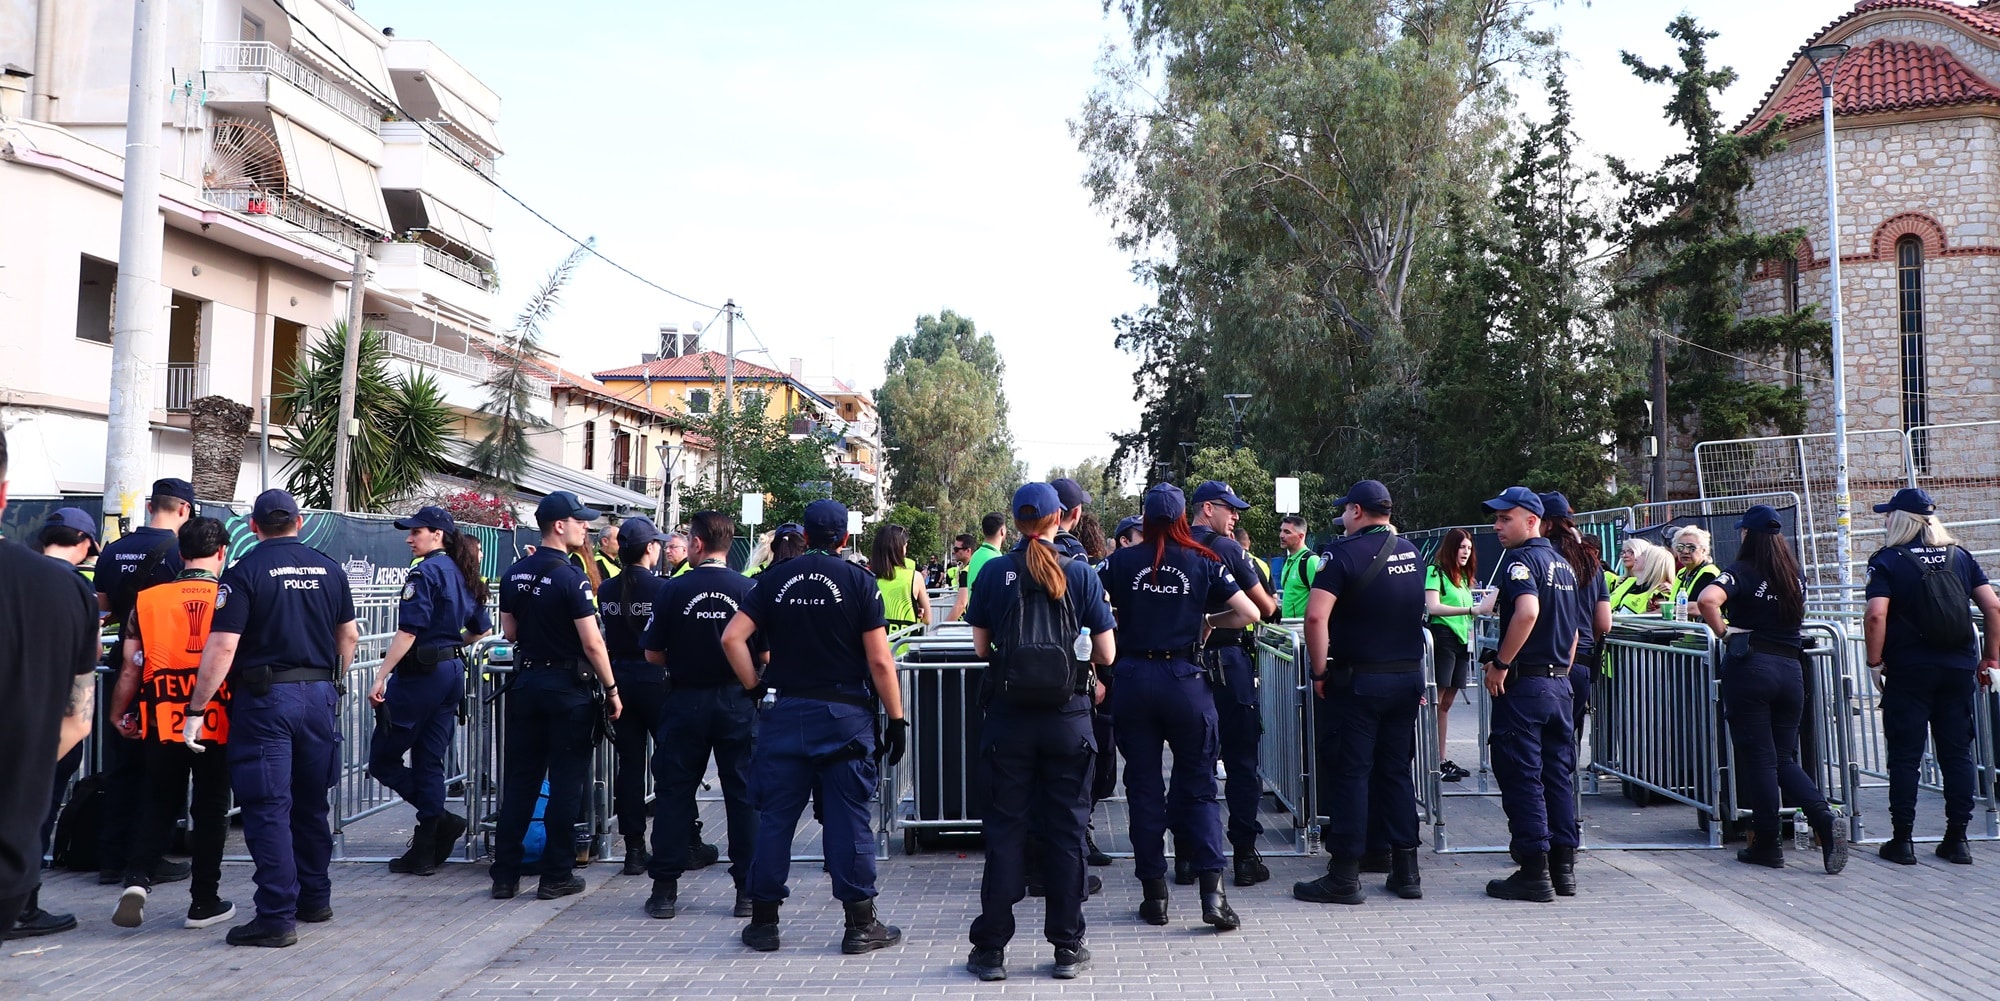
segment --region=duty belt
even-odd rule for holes
[[[521,660],[519,665],[522,670],[555,670],[574,671],[577,665],[583,661],[579,658],[552,659],[540,658]]]
[[[1571,669],[1568,665],[1556,664],[1524,664],[1516,663],[1511,669],[1509,673],[1515,677],[1526,678],[1565,678],[1570,675]]]
[[[1164,661],[1181,659],[1194,660],[1198,655],[1198,649],[1193,647],[1170,650],[1143,650],[1127,652],[1121,651],[1121,656],[1130,656],[1137,659],[1156,660]]]
[[[1248,629],[1241,628],[1215,629],[1209,637],[1206,646],[1211,649],[1233,647],[1248,649],[1254,647],[1255,641]]]
[[[272,668],[270,680],[272,684],[324,681],[334,681],[337,673],[330,669],[295,667],[297,668]]]
[[[875,698],[865,691],[858,693],[850,689],[825,687],[808,689],[772,689],[772,693],[777,699],[790,698],[805,699],[848,705],[873,710],[877,705]]]
[[[1802,648],[1753,637],[1748,640],[1749,649],[1755,653],[1761,653],[1783,657],[1796,657],[1802,652]]]
[[[1418,660],[1408,660],[1404,661],[1370,662],[1345,662],[1342,666],[1356,674],[1388,674],[1418,672],[1422,670],[1422,662]]]

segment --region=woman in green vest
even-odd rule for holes
[[[1637,538],[1627,539],[1622,548],[1621,557],[1627,573],[1612,589],[1610,598],[1614,614],[1650,615],[1657,614],[1661,603],[1671,600],[1674,584],[1674,558],[1668,550]]]
[[[904,526],[889,524],[880,527],[875,534],[869,566],[875,577],[884,601],[886,618],[891,632],[917,624],[922,621],[918,609],[928,612],[928,602],[923,580],[917,573],[913,562],[907,559],[908,533]]]
[[[1672,534],[1673,555],[1678,571],[1673,597],[1677,609],[1683,600],[1688,604],[1687,617],[1698,618],[1692,607],[1699,595],[1721,571],[1712,561],[1711,552],[1712,543],[1710,533],[1697,526],[1689,525]]]
[[[1439,698],[1437,721],[1441,779],[1454,782],[1472,774],[1448,758],[1446,748],[1448,713],[1468,678],[1471,657],[1470,644],[1471,618],[1476,612],[1471,588],[1477,576],[1477,561],[1471,534],[1464,529],[1451,529],[1443,539],[1425,575],[1425,600],[1434,653],[1435,675]]]

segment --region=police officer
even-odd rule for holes
[[[1139,544],[1143,535],[1143,518],[1140,514],[1123,517],[1117,524],[1113,539],[1114,549],[1120,549]]]
[[[1488,881],[1487,895],[1503,899],[1547,902],[1575,892],[1574,862],[1579,833],[1574,798],[1575,749],[1569,676],[1578,634],[1582,629],[1576,573],[1541,534],[1542,500],[1525,486],[1512,486],[1481,506],[1494,516],[1495,531],[1504,549],[1496,574],[1500,644],[1497,650],[1483,653],[1486,692],[1492,698],[1490,746],[1511,835],[1510,851],[1520,868],[1509,877]]]
[[[1271,878],[1256,846],[1263,829],[1258,816],[1263,791],[1259,770],[1259,746],[1263,730],[1251,634],[1246,628],[1222,628],[1209,635],[1204,654],[1217,663],[1221,685],[1216,701],[1220,730],[1220,759],[1226,771],[1225,794],[1228,806],[1228,836],[1235,853],[1235,884],[1247,887]],[[1222,481],[1208,480],[1197,486],[1189,501],[1193,539],[1219,556],[1262,619],[1278,613],[1277,601],[1262,584],[1254,559],[1231,537],[1241,512],[1251,506]],[[1177,858],[1177,879],[1184,884],[1189,881]]]
[[[1061,505],[1056,533],[1048,540],[1062,557],[1090,564],[1088,548],[1076,532],[1085,517],[1085,507],[1093,498],[1072,478],[1062,477],[1049,481]],[[1093,733],[1098,747],[1107,751],[1097,757],[1091,781],[1092,811],[1094,815],[1095,803],[1114,795],[1116,786],[1116,754],[1108,753],[1115,740],[1113,717],[1099,704],[1093,711]],[[1114,860],[1096,844],[1093,831],[1087,826],[1085,833],[1086,859],[1091,866],[1109,866]],[[1030,895],[1040,895],[1042,884],[1039,862],[1049,849],[1028,854],[1027,869]],[[1092,875],[1089,880],[1095,884],[1092,894],[1101,888],[1101,880]]]
[[[886,616],[879,589],[868,569],[835,556],[847,539],[848,512],[843,504],[822,498],[807,505],[802,521],[809,551],[762,574],[725,631],[722,642],[734,675],[745,690],[768,684],[775,700],[762,713],[752,760],[751,797],[757,808],[757,834],[748,880],[753,914],[742,934],[744,944],[760,952],[779,949],[778,908],[785,897],[795,828],[810,791],[817,788],[823,809],[823,847],[835,897],[843,902],[846,924],[842,952],[858,954],[899,944],[902,930],[882,923],[876,915],[876,877],[870,804],[876,792],[879,762],[899,763],[907,747],[907,729],[896,665],[887,639]],[[758,633],[769,643],[769,665],[760,683],[749,644]],[[886,711],[887,727],[877,739],[876,706]]]
[[[622,700],[609,661],[587,578],[566,555],[586,541],[589,523],[600,516],[569,491],[557,491],[544,496],[535,514],[543,539],[535,552],[513,564],[502,577],[500,601],[502,633],[516,644],[516,672],[506,692],[503,784],[491,875],[493,899],[510,899],[518,893],[527,829],[545,777],[549,792],[544,814],[546,841],[539,864],[538,899],[553,899],[583,891],[586,882],[574,872],[575,853],[565,849],[577,815],[596,734],[600,685],[606,714],[615,721],[622,712]]]
[[[258,543],[223,574],[183,738],[199,754],[206,709],[226,678],[230,692],[228,757],[232,790],[241,812],[245,842],[255,864],[255,919],[231,929],[226,938],[231,945],[286,947],[297,942],[296,921],[323,922],[331,919],[329,866],[332,850],[328,794],[341,770],[337,714],[344,678],[360,638],[347,577],[338,563],[299,541],[301,522],[297,501],[285,490],[271,489],[257,496],[249,519]]]
[[[1185,518],[1186,500],[1177,486],[1160,483],[1144,496],[1143,542],[1112,553],[1100,575],[1118,619],[1118,657],[1103,677],[1116,720],[1117,748],[1125,760],[1125,780],[1136,874],[1142,885],[1141,919],[1160,926],[1169,922],[1164,835],[1170,827],[1176,834],[1176,850],[1199,880],[1204,922],[1226,931],[1241,925],[1221,888],[1225,844],[1213,770],[1218,749],[1217,696],[1207,681],[1198,654],[1207,631],[1238,628],[1257,620],[1257,610],[1223,560],[1191,537]],[[1172,782],[1163,789],[1163,746],[1173,750]]]
[[[1045,936],[1055,949],[1054,977],[1071,980],[1090,965],[1082,908],[1087,892],[1085,841],[1092,809],[1091,778],[1099,749],[1090,710],[1100,695],[1087,664],[1076,665],[1070,697],[1056,706],[1021,705],[993,687],[994,669],[989,669],[981,754],[988,773],[990,800],[983,817],[986,852],[980,895],[982,912],[971,924],[968,970],[981,980],[1005,980],[1004,949],[1016,930],[1012,906],[1023,897],[1030,841],[1040,855],[1039,876],[1047,897]],[[977,655],[1005,664],[1011,639],[1029,601],[1058,602],[1065,611],[1057,618],[1091,634],[1088,662],[1107,665],[1114,659],[1113,618],[1100,580],[1082,560],[1063,556],[1053,547],[1063,503],[1052,484],[1028,483],[1016,490],[1011,506],[1021,541],[1013,551],[988,565],[996,576],[975,596],[966,613]]]
[[[654,849],[648,870],[654,886],[644,910],[653,918],[675,917],[680,875],[713,860],[694,859],[688,839],[670,837],[668,833],[693,829],[697,815],[696,793],[712,754],[724,797],[731,879],[735,888],[735,917],[753,916],[747,887],[758,821],[749,790],[755,700],[736,679],[723,650],[722,635],[756,583],[728,568],[725,561],[735,528],[732,518],[718,511],[700,511],[689,520],[690,569],[661,586],[641,642],[646,659],[665,680],[667,692],[659,709],[654,757],[655,797]]]
[[[1880,848],[1881,858],[1903,865],[1916,864],[1912,838],[1920,764],[1929,735],[1944,790],[1947,830],[1935,853],[1956,864],[1972,864],[1966,833],[1972,814],[1976,775],[1971,750],[1975,691],[1990,686],[2000,659],[2000,601],[1979,563],[1962,548],[1936,517],[1934,501],[1921,488],[1905,488],[1873,510],[1886,516],[1885,546],[1869,557],[1864,625],[1866,661],[1881,695],[1882,724],[1886,741],[1893,837]],[[1983,652],[1965,604],[1967,597],[1981,608],[1986,625]],[[1950,574],[1941,589],[1928,578]],[[1937,589],[1951,596],[1947,601],[1934,598]]]
[[[1408,900],[1422,897],[1417,851],[1419,838],[1412,770],[1416,717],[1424,692],[1424,574],[1416,548],[1397,536],[1390,522],[1393,498],[1379,481],[1361,480],[1334,503],[1343,510],[1347,533],[1333,546],[1314,581],[1305,616],[1306,659],[1316,695],[1321,699],[1318,749],[1329,799],[1321,811],[1330,819],[1325,837],[1329,860],[1326,876],[1294,885],[1294,897],[1311,902],[1361,904],[1366,899],[1359,883],[1361,858],[1374,831],[1392,850],[1391,870],[1384,888]]]
[[[477,562],[450,513],[439,507],[427,506],[394,524],[407,532],[406,543],[418,561],[410,568],[400,599],[397,630],[375,674],[368,698],[377,715],[370,746],[369,774],[416,808],[417,823],[406,854],[389,862],[390,872],[432,876],[467,830],[467,819],[446,810],[446,761],[466,693],[465,647],[493,630],[486,608],[488,589]]]
[[[662,556],[666,536],[644,515],[625,518],[608,548],[616,552],[621,568],[617,575],[604,577],[598,593],[604,640],[624,710],[621,726],[616,727],[613,802],[624,850],[624,875],[645,874],[651,857],[646,845],[647,808],[644,779],[650,759],[648,747],[660,725],[662,709],[669,690],[664,670],[648,662],[640,642],[665,580],[653,572]]]
[[[1782,523],[1773,507],[1758,505],[1749,508],[1737,523],[1742,543],[1737,560],[1705,586],[1696,600],[1701,617],[1716,637],[1727,640],[1719,687],[1735,752],[1735,779],[1752,812],[1751,843],[1736,854],[1739,861],[1776,868],[1785,866],[1779,819],[1780,790],[1802,808],[1821,844],[1823,867],[1828,874],[1840,873],[1848,860],[1844,832],[1838,828],[1822,793],[1799,763],[1799,731],[1805,697],[1801,659],[1804,586],[1797,559],[1782,534]]]
[[[1573,521],[1571,505],[1563,493],[1552,491],[1538,494],[1543,504],[1542,532],[1559,555],[1570,564],[1578,579],[1577,598],[1581,627],[1570,676],[1572,699],[1572,727],[1580,744],[1599,658],[1598,651],[1602,638],[1612,627],[1612,612],[1609,592],[1603,573],[1598,571],[1602,561],[1584,543],[1583,537]]]
[[[1084,506],[1092,501],[1091,496],[1072,478],[1062,477],[1049,481],[1048,485],[1054,489],[1062,506],[1058,529],[1051,540],[1061,555],[1067,558],[1088,560],[1088,553],[1075,530],[1084,513]]]

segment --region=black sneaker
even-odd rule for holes
[[[687,863],[687,869],[694,870],[705,868],[718,862],[721,856],[721,852],[718,846],[698,841],[690,842],[688,850]]]
[[[1471,773],[1451,760],[1444,760],[1440,764],[1439,770],[1441,781],[1456,782],[1468,777]]]
[[[37,907],[31,911],[24,912],[17,920],[13,928],[0,937],[9,940],[37,937],[68,931],[78,927],[78,922],[73,914],[57,914]]]
[[[733,916],[739,918],[750,918],[753,914],[753,903],[746,893],[738,891],[735,896]]]
[[[1054,963],[1052,974],[1055,979],[1074,979],[1090,967],[1092,956],[1086,946],[1079,945],[1072,949],[1059,947],[1054,950]]]
[[[331,921],[335,914],[329,903],[310,907],[303,906],[299,907],[296,913],[297,920],[308,923],[325,923]]]
[[[149,894],[147,887],[140,885],[133,885],[125,888],[120,897],[112,918],[113,925],[124,928],[138,928],[143,923],[144,907]]]
[[[965,966],[966,970],[981,981],[999,981],[1008,978],[1004,963],[1004,950],[997,948],[988,949],[974,948],[970,954]]]
[[[491,886],[490,895],[492,899],[499,900],[511,899],[518,895],[519,883],[518,879],[494,879]]]
[[[541,879],[537,889],[536,895],[539,900],[550,900],[582,892],[586,887],[585,879],[580,875],[572,873],[568,878],[552,882],[546,878]]]
[[[677,880],[655,879],[651,894],[644,904],[644,910],[648,917],[656,919],[670,919],[676,917],[677,907]]]
[[[1099,848],[1090,832],[1086,831],[1086,861],[1089,866],[1098,867],[1110,866],[1114,863],[1114,859]]]
[[[643,875],[647,873],[651,858],[650,854],[637,839],[627,838],[621,874],[629,876]]]
[[[230,919],[235,915],[235,908],[229,900],[195,901],[189,908],[183,924],[183,928],[196,929],[205,928]]]
[[[254,920],[248,923],[231,928],[226,937],[227,944],[234,946],[245,946],[271,948],[282,948],[294,945],[298,941],[296,931],[292,929],[277,930]]]
[[[1884,842],[1879,849],[1879,856],[1885,860],[1896,864],[1913,866],[1917,864],[1913,843],[1908,837],[1897,837]]]

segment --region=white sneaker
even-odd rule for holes
[[[142,924],[145,904],[150,893],[145,886],[134,885],[126,887],[121,895],[112,919],[115,926],[127,928],[136,928]]]

